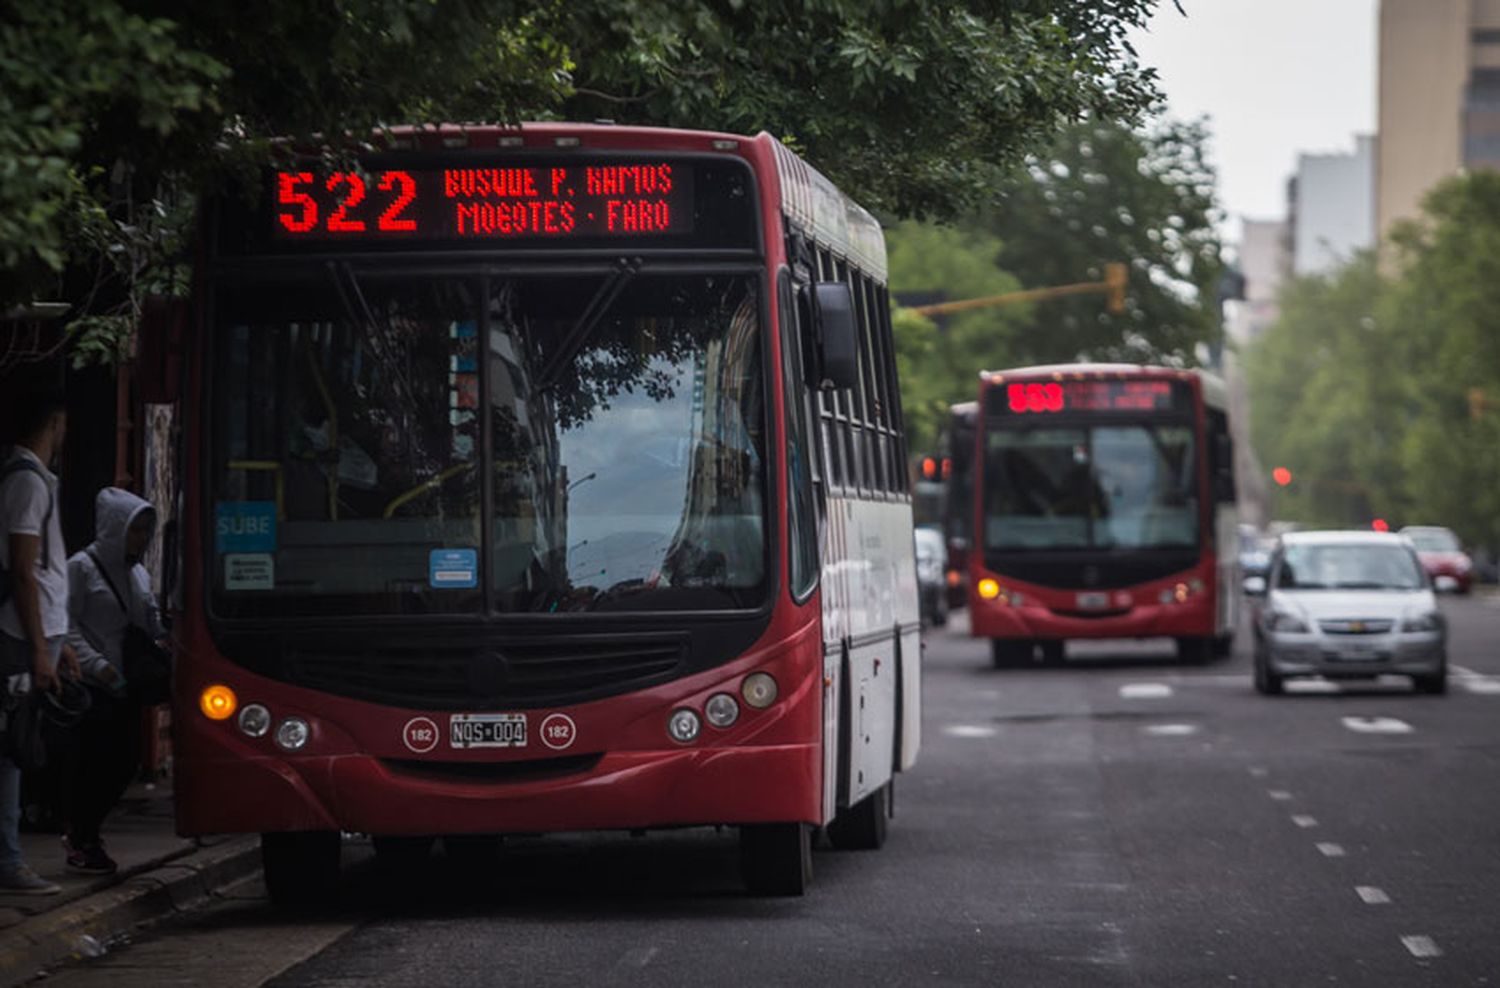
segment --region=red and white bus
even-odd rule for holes
[[[1075,364],[981,373],[973,468],[973,536],[968,579],[972,635],[991,639],[996,667],[1032,661],[1038,649],[1047,661],[1061,661],[1066,640],[1171,637],[1184,660],[1229,653],[1238,615],[1236,508],[1225,389],[1219,379],[1200,371],[1118,364]]]
[[[894,774],[912,765],[919,747],[920,654],[910,502],[880,226],[775,138],[597,125],[395,129],[354,166],[290,159],[269,170],[261,189],[207,202],[192,304],[143,328],[145,379],[170,362],[169,325],[185,328],[182,583],[175,712],[176,813],[181,834],[260,832],[271,894],[289,901],[328,889],[337,878],[341,831],[373,835],[377,852],[428,846],[433,836],[738,825],[744,878],[754,891],[797,895],[810,877],[810,833],[823,825],[835,846],[878,847],[884,838]]]

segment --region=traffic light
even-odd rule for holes
[[[1374,518],[1371,524],[1372,530],[1379,532],[1388,532],[1390,527],[1387,521],[1382,518]]]
[[[1291,471],[1285,467],[1276,467],[1272,472],[1272,477],[1275,483],[1279,486],[1286,487],[1292,482],[1293,476]]]
[[[1128,270],[1126,264],[1118,262],[1110,262],[1105,264],[1104,280],[1106,288],[1106,294],[1107,310],[1111,313],[1117,314],[1125,312],[1125,295],[1128,279]]]

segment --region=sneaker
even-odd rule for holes
[[[68,837],[63,837],[63,844],[66,855],[66,866],[69,871],[80,874],[99,875],[114,874],[118,868],[117,864],[105,851],[101,840],[88,845],[75,846]]]
[[[45,895],[53,895],[62,892],[62,887],[43,878],[24,864],[10,871],[0,872],[0,894]]]

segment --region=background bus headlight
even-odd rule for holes
[[[701,729],[701,723],[697,714],[690,709],[680,709],[673,712],[669,719],[668,726],[668,734],[677,742],[686,744],[696,739]]]
[[[269,711],[264,705],[251,703],[245,706],[240,712],[238,719],[238,726],[243,733],[252,738],[259,738],[265,736],[271,728],[271,716]]]
[[[283,720],[277,728],[275,738],[276,744],[285,751],[297,751],[304,747],[310,738],[310,729],[308,724],[305,720],[295,717],[291,717]]]
[[[705,716],[709,723],[717,728],[724,729],[734,724],[739,714],[739,706],[733,697],[726,693],[721,693],[710,697],[705,706]]]
[[[763,709],[775,702],[778,694],[778,687],[773,677],[763,672],[756,672],[746,677],[742,684],[742,695],[748,705],[757,709]]]

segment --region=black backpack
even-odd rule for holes
[[[25,471],[30,471],[45,480],[42,470],[32,459],[21,457],[10,460],[0,470],[0,487],[14,474]],[[41,534],[42,554],[42,565],[44,570],[50,567],[50,538],[51,522],[55,507],[55,500],[49,484],[48,506],[44,517]],[[13,583],[12,574],[5,564],[0,563],[0,607],[8,603],[13,593]],[[9,537],[1,533],[0,537]]]

